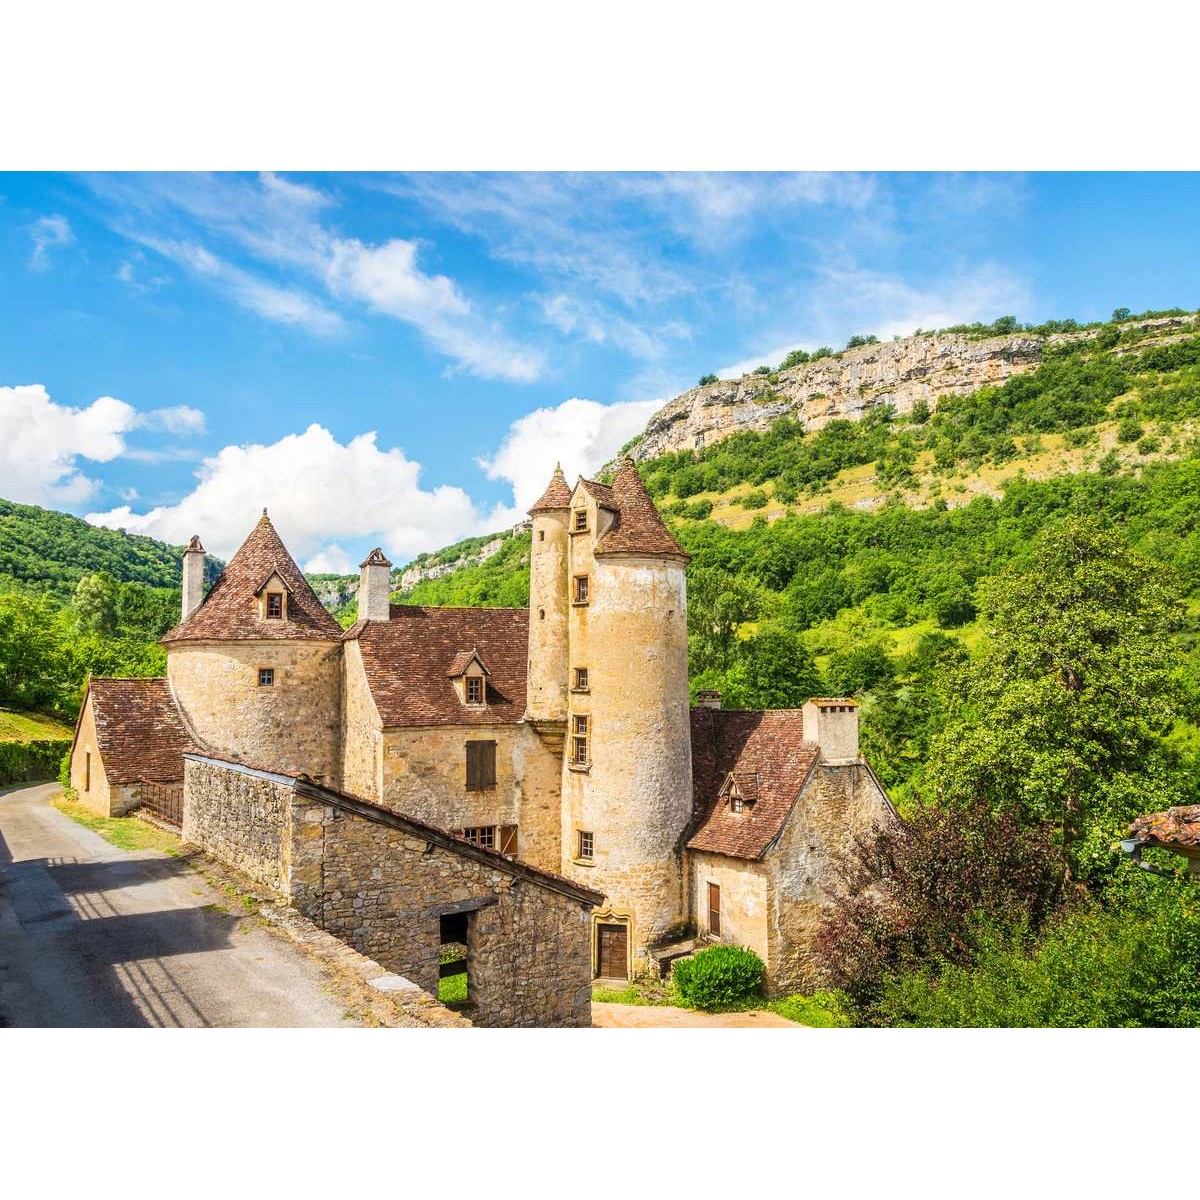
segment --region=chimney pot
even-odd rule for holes
[[[376,547],[360,565],[360,580],[358,594],[358,620],[388,621],[390,617],[390,576],[392,564],[386,558],[381,549]]]
[[[718,690],[710,689],[697,690],[697,706],[702,707],[721,710],[721,694]]]

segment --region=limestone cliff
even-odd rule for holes
[[[763,431],[783,415],[790,415],[810,429],[818,429],[834,418],[857,419],[874,406],[890,404],[902,415],[922,399],[933,409],[940,397],[967,394],[985,385],[1000,385],[1011,376],[1039,365],[1044,346],[1093,336],[1094,330],[1045,336],[1026,332],[980,339],[957,333],[931,333],[855,348],[770,375],[754,374],[699,386],[675,398],[652,416],[640,440],[628,451],[639,461],[674,451],[704,448],[743,430]],[[1193,320],[1192,316],[1154,318],[1135,324],[1149,335],[1169,334],[1171,327]]]

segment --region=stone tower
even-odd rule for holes
[[[571,492],[560,466],[556,466],[551,482],[543,495],[529,511],[532,521],[532,543],[530,565],[529,644],[526,719],[556,752],[562,748],[568,708],[568,516],[571,504]]]
[[[661,520],[630,458],[624,459],[610,487],[581,478],[570,498],[567,514],[567,723],[563,770],[563,873],[606,894],[606,907],[595,915],[594,949],[598,974],[636,973],[646,962],[646,950],[686,919],[681,843],[692,809],[685,568],[689,558]],[[531,628],[543,624],[535,610],[530,617]]]
[[[264,512],[262,517],[203,600],[161,640],[167,651],[167,674],[171,689],[192,731],[206,750],[262,767],[303,774],[335,787],[340,785],[341,628],[323,607]],[[201,556],[189,545],[184,564]]]

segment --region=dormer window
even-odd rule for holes
[[[586,509],[574,510],[572,532],[585,532],[588,528],[588,515]]]
[[[267,592],[266,597],[265,613],[266,619],[282,620],[284,615],[284,594],[280,592]]]
[[[735,771],[729,773],[720,794],[728,799],[730,811],[734,813],[742,813],[750,810],[759,798],[761,781],[759,773],[754,771]]]
[[[465,680],[466,686],[466,703],[473,705],[482,705],[484,701],[484,680],[482,676],[467,676]]]
[[[487,703],[487,679],[490,673],[476,649],[462,651],[456,655],[447,672],[460,703],[466,707],[484,709]]]
[[[255,590],[259,618],[264,620],[279,621],[287,619],[288,603],[288,588],[278,570],[272,570]]]

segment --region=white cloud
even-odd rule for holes
[[[43,271],[48,269],[50,264],[49,250],[73,244],[76,240],[68,220],[63,216],[55,214],[39,218],[30,228],[30,233],[34,246],[28,265],[34,270]]]
[[[302,567],[307,572],[317,574],[350,574],[354,572],[356,565],[351,557],[341,546],[333,543],[312,557]]]
[[[137,415],[133,407],[118,399],[103,396],[82,409],[55,404],[42,384],[0,388],[0,489],[6,498],[18,502],[46,505],[71,505],[87,501],[94,493],[99,483],[83,474],[76,461],[81,458],[96,462],[109,462],[125,452],[124,435],[136,425]]]
[[[586,399],[571,398],[552,408],[541,408],[520,418],[511,425],[500,447],[492,457],[478,460],[489,479],[506,481],[512,486],[514,498],[513,515],[522,515],[544,490],[556,463],[560,461],[569,479],[594,472],[612,458],[626,441],[642,431],[648,418],[664,404],[663,399],[624,402],[607,405]]]
[[[191,406],[181,405],[154,409],[138,415],[135,423],[140,427],[160,430],[179,435],[191,435],[204,433],[206,428],[206,418],[203,412]]]
[[[343,566],[350,562],[338,545],[339,539],[370,539],[378,542],[394,560],[439,547],[468,535],[496,529],[496,514],[482,514],[462,488],[445,486],[423,489],[420,483],[421,465],[408,459],[400,448],[380,449],[374,432],[363,433],[342,445],[323,426],[312,424],[301,434],[288,435],[271,444],[230,445],[201,463],[196,488],[177,503],[135,513],[129,505],[87,515],[87,521],[180,543],[196,532],[211,552],[227,558],[245,538],[265,505],[291,552],[302,562]]]

